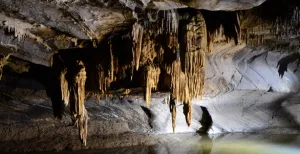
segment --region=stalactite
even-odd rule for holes
[[[184,101],[189,100],[189,90],[187,86],[186,76],[181,70],[181,66],[180,59],[176,59],[178,60],[174,61],[171,67],[170,69],[169,67],[169,72],[171,75],[171,89],[172,97],[178,100],[179,101]]]
[[[139,65],[147,65],[147,63],[153,63],[154,60],[157,55],[155,48],[156,43],[153,37],[153,35],[154,35],[152,30],[144,30],[143,40],[142,47],[142,52],[140,56],[140,57]]]
[[[113,48],[112,50],[113,46],[111,42],[112,41],[109,41],[110,53],[110,69],[109,74],[110,80],[109,78],[110,82],[114,81],[114,64],[115,60],[114,62]]]
[[[158,82],[159,82],[160,69],[159,67],[149,66],[147,66],[145,72],[146,70],[146,76],[145,74],[146,79],[145,90],[145,98],[146,104],[149,108],[150,104],[151,100],[150,101],[151,97],[151,91],[152,89],[155,90],[157,89]]]
[[[87,126],[88,116],[87,111],[85,108],[84,102],[85,98],[85,90],[86,74],[85,67],[82,61],[77,61],[76,67],[74,70],[74,75],[72,78],[72,82],[70,86],[71,86],[72,94],[71,96],[74,98],[70,99],[71,107],[71,112],[73,115],[75,122],[74,120],[74,124],[78,127],[79,131],[80,138],[82,142],[86,145],[87,133]]]
[[[97,103],[100,104],[101,100],[101,95],[99,94],[97,94]]]
[[[281,3],[270,1],[266,3],[255,9],[246,11],[240,11],[243,15],[240,21],[241,23],[241,29],[243,29],[243,32],[240,32],[247,44],[253,46],[262,45],[269,48],[273,50],[275,48],[277,49],[288,46],[291,37],[296,35],[300,33],[299,20],[299,8],[295,5],[286,5],[286,3]],[[292,46],[289,50],[293,50],[297,47]],[[272,11],[274,10],[282,10],[280,11]]]
[[[3,68],[9,58],[10,54],[0,54],[0,81],[2,78]]]
[[[123,69],[121,68],[119,68],[118,61],[118,60],[113,53],[113,44],[111,40],[108,40],[109,54],[109,59],[107,62],[107,64],[101,61],[99,62],[95,62],[97,63],[95,67],[93,67],[92,77],[91,78],[93,79],[97,86],[96,90],[99,96],[97,97],[98,101],[99,103],[100,101],[100,96],[106,93],[110,86],[112,82],[116,81],[116,73],[118,73],[119,69]]]
[[[176,104],[178,101],[189,102],[190,102],[190,97],[188,85],[186,79],[186,75],[182,72],[181,67],[180,58],[176,60],[175,60],[170,68],[167,68],[167,71],[170,75],[171,73],[171,92],[170,110],[172,114],[172,124],[173,130],[175,133],[176,121]],[[176,98],[176,102],[175,100]]]
[[[132,32],[133,44],[132,54],[133,56],[133,67],[134,65],[137,71],[139,68],[139,64],[140,58],[142,51],[142,44],[144,29],[140,24],[136,23],[133,26]]]
[[[69,103],[70,92],[69,91],[68,82],[66,78],[67,71],[66,67],[65,70],[64,68],[60,75],[60,81],[61,89],[62,101],[63,101],[65,106],[67,106]]]
[[[172,10],[169,10],[165,11],[165,17],[163,19],[166,27],[162,26],[161,29],[162,27],[162,31],[166,31],[168,33],[177,33],[178,29],[178,22],[179,24],[178,16],[176,10],[170,9]]]
[[[214,43],[223,42],[227,43],[232,40],[234,40],[236,44],[236,45],[240,42],[241,36],[241,30],[239,16],[237,12],[222,12],[224,11],[216,12],[209,12],[203,11],[202,13],[203,13],[205,18],[205,22],[207,26],[207,36],[208,50],[206,51],[211,52],[213,49],[213,45]]]
[[[96,81],[98,81],[98,91],[102,94],[104,94],[107,90],[107,76],[106,78],[105,73],[101,65],[99,64],[96,68]]]
[[[188,52],[186,53],[185,66],[185,74],[187,77],[187,82],[189,88],[189,92],[192,98],[193,97],[197,97],[202,95],[202,90],[203,86],[202,79],[204,75],[203,68],[205,61],[205,53],[202,53],[198,51],[199,52]]]
[[[200,13],[191,20],[191,22],[184,27],[183,26],[185,33],[183,37],[184,41],[187,43],[182,45],[184,47],[182,52],[185,52],[184,69],[184,76],[186,77],[181,77],[180,82],[182,88],[183,86],[187,90],[180,92],[184,94],[179,94],[178,99],[184,102],[187,106],[187,110],[185,115],[188,126],[190,126],[192,117],[192,110],[191,106],[193,98],[199,98],[202,94],[204,82],[203,83],[204,75],[205,54],[207,51],[207,38],[206,25],[203,17]]]
[[[191,125],[192,115],[192,99],[201,97],[204,83],[204,76],[205,54],[208,50],[207,41],[207,36],[206,25],[204,19],[201,14],[198,14],[190,20],[188,24],[184,25],[181,30],[182,35],[180,40],[180,52],[179,47],[175,40],[171,48],[177,47],[174,51],[177,56],[177,60],[173,61],[171,65],[165,68],[167,72],[171,77],[171,85],[170,89],[172,98],[176,99],[176,102],[184,102],[184,113],[186,117],[186,121],[189,127]],[[172,123],[173,129],[175,132],[176,120],[176,109],[173,107],[177,104],[173,101],[174,104],[170,104],[170,109],[172,113]]]
[[[208,53],[212,53],[213,49],[214,38],[213,34],[209,33],[208,34]]]
[[[51,48],[43,41],[42,37],[38,36],[31,32],[32,29],[35,28],[33,24],[28,23],[24,22],[21,20],[14,18],[9,17],[1,13],[0,14],[0,28],[4,28],[8,33],[12,34],[20,41],[24,40],[25,38],[29,38],[44,46],[47,50],[51,50]]]
[[[191,125],[192,119],[192,103],[190,102],[183,102],[183,110],[185,115],[186,121],[189,127]]]

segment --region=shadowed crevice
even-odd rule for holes
[[[213,123],[211,116],[209,112],[206,107],[200,106],[200,109],[201,107],[203,113],[202,114],[202,120],[201,118],[200,122],[202,126],[199,130],[198,132],[201,133],[207,133],[208,131],[211,127]]]
[[[294,62],[300,59],[300,55],[298,53],[295,53],[291,54],[279,60],[277,65],[279,76],[282,78],[285,72],[287,72],[287,68],[289,64]],[[299,65],[300,60],[297,64],[298,67]]]
[[[148,123],[151,129],[153,128],[152,123],[153,114],[152,114],[150,109],[146,107],[142,106],[141,107],[142,109],[147,116],[148,118]]]

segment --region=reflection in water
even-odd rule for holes
[[[195,134],[170,134],[158,135],[159,138],[157,144],[148,146],[144,146],[146,145],[117,148],[94,150],[76,151],[72,151],[56,152],[56,154],[63,154],[67,153],[72,154],[300,154],[300,147],[299,149],[300,142],[300,135],[274,135],[270,134],[248,133],[229,133],[227,134],[209,135],[205,134],[201,135]],[[42,152],[40,153],[34,153],[37,154],[47,154],[50,152]]]
[[[200,145],[202,150],[202,154],[210,154],[212,150],[213,144],[213,143],[210,137],[206,134],[204,134],[200,140]],[[201,154],[201,152],[199,152],[197,153]]]

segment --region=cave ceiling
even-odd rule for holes
[[[154,1],[144,0],[140,1],[136,0],[101,0],[97,1],[87,0],[25,0],[21,1],[15,0],[1,0],[0,5],[1,15],[0,13],[1,29],[1,43],[5,45],[9,44],[17,47],[20,50],[14,54],[15,56],[32,62],[38,64],[45,65],[49,65],[48,60],[51,54],[56,50],[70,47],[72,43],[76,39],[101,39],[105,36],[114,32],[126,29],[132,26],[134,22],[138,17],[147,16],[147,10],[166,10],[191,7],[196,9],[217,10],[235,10],[248,9],[260,5],[264,0],[241,1],[231,0],[212,1],[208,0],[195,1],[191,0],[185,1]],[[12,35],[4,35],[8,33],[15,33]]]

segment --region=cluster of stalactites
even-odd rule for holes
[[[10,54],[0,54],[0,81],[2,78],[2,74],[3,68],[9,58]]]
[[[113,70],[108,72],[108,74],[107,76],[104,69],[103,71],[103,67],[99,64],[96,68],[96,81],[97,81],[99,82],[95,84],[98,84],[98,92],[101,94],[105,94],[110,86],[111,82],[115,81],[114,74]]]
[[[171,75],[171,96],[170,109],[172,116],[172,124],[173,130],[175,133],[176,121],[176,105],[178,101],[182,102],[186,104],[190,104],[192,98],[190,94],[190,90],[188,86],[188,79],[187,75],[183,72],[181,68],[181,64],[180,59],[178,59],[174,61],[171,67],[172,68],[167,68],[167,72]],[[191,123],[191,119],[188,118],[186,113],[186,120],[189,127]],[[188,112],[190,116],[191,114],[191,110],[189,110]]]
[[[153,62],[155,58],[155,57],[159,56],[155,49],[155,42],[153,39],[154,34],[153,30],[144,28],[140,24],[136,23],[133,26],[132,34],[133,36],[133,46],[132,50],[133,60],[133,66],[134,66],[136,70],[138,70],[140,66],[145,66],[145,100],[148,107],[150,106],[150,103],[151,91],[157,89],[158,81],[159,81],[160,69],[159,67],[153,66]]]
[[[155,41],[155,37],[159,34],[164,35],[168,35],[168,48],[178,47],[177,42],[178,39],[176,34],[178,33],[178,16],[176,10],[169,10],[167,11],[162,11],[162,18],[158,18],[159,12],[155,12],[156,17],[153,20],[151,15],[148,14],[150,22],[146,22],[142,25],[137,22],[133,25],[132,32],[132,52],[133,60],[132,64],[137,72],[140,66],[145,66],[146,70],[145,77],[145,98],[147,106],[150,106],[151,89],[152,90],[156,89],[158,84],[160,72],[160,68],[152,66],[155,58],[157,57],[161,63],[164,51],[163,53],[161,45],[157,53],[156,48],[157,44],[162,45]]]
[[[108,89],[109,89],[111,83],[115,81],[116,81],[116,75],[114,74],[118,73],[119,68],[118,63],[118,59],[114,57],[113,52],[113,46],[111,40],[108,41],[109,49],[110,63],[108,67],[108,71],[106,71],[102,64],[97,64],[95,73],[97,87],[98,97],[98,103],[100,103],[100,98],[102,94],[106,94]]]
[[[263,34],[257,33],[252,30],[244,30],[243,38],[246,42],[247,45],[261,45],[265,44],[265,35]]]
[[[184,54],[184,60],[180,60],[180,58],[173,62],[172,67],[168,70],[172,77],[171,82],[171,87],[172,97],[179,101],[183,102],[185,107],[184,112],[188,126],[192,125],[191,124],[192,116],[192,99],[195,98],[201,97],[204,83],[204,79],[205,73],[204,75],[205,54],[207,51],[207,38],[206,25],[204,20],[200,13],[191,20],[190,23],[183,27],[184,34],[182,43],[183,41],[186,44],[180,44],[184,47],[181,49]],[[176,113],[172,112],[172,122],[175,122],[176,117]],[[173,124],[173,132],[175,129],[175,124]],[[182,66],[185,69],[182,72]],[[184,65],[180,63],[183,61]]]
[[[178,31],[178,25],[179,21],[177,12],[176,11],[171,9],[172,10],[167,10],[163,11],[163,21],[162,19],[161,24],[159,28],[159,31],[158,31],[160,34],[164,32],[165,30],[168,33],[177,33]]]
[[[272,50],[277,49],[275,50],[280,50],[280,48],[286,50],[287,45],[289,51],[297,51],[298,47],[297,43],[291,43],[292,38],[297,37],[300,33],[300,25],[299,27],[300,19],[300,11],[299,6],[293,4],[293,5],[284,6],[280,6],[281,11],[269,13],[258,15],[252,12],[260,11],[258,12],[269,12],[268,7],[263,7],[255,11],[249,10],[249,12],[244,13],[240,13],[241,24],[242,34],[242,38],[247,45],[254,46],[262,45]]]
[[[189,91],[190,97],[193,98],[201,96],[204,83],[204,73],[205,55],[207,51],[207,36],[206,25],[204,20],[200,13],[190,22],[190,23],[186,25],[186,32],[184,37],[185,41],[183,42],[187,42],[185,46],[185,59],[184,72],[187,77],[187,83]]]
[[[292,13],[290,16],[278,17],[277,18],[273,25],[271,32],[273,33],[273,35],[277,36],[279,40],[280,39],[286,37],[290,35],[298,35],[300,32],[299,24],[300,20],[300,10],[298,7],[294,7],[296,8],[293,8]]]
[[[152,90],[156,90],[158,85],[160,73],[160,68],[158,67],[152,66],[148,66],[144,68],[146,69],[145,72],[146,81],[145,86],[145,98],[146,104],[149,108],[150,104],[151,92]]]
[[[213,45],[215,42],[219,42],[226,41],[226,38],[224,34],[224,29],[222,25],[221,25],[219,29],[218,29],[214,32],[208,32],[208,51],[210,54],[213,50]]]
[[[192,20],[182,28],[183,34],[180,44],[181,48],[179,48],[179,42],[177,33],[178,29],[178,20],[176,25],[173,17],[169,14],[166,19],[169,24],[167,29],[163,32],[158,33],[165,36],[166,44],[162,44],[162,42],[156,42],[156,30],[150,29],[137,23],[134,24],[132,32],[133,40],[133,64],[137,70],[140,66],[144,65],[146,70],[145,73],[145,98],[147,106],[150,106],[151,90],[156,89],[159,81],[160,69],[164,69],[171,77],[170,92],[171,90],[170,111],[172,114],[172,123],[173,131],[175,131],[176,123],[176,102],[183,102],[185,109],[186,122],[190,127],[192,116],[192,99],[197,98],[201,96],[204,82],[204,74],[205,54],[207,51],[207,36],[206,25],[203,16],[199,14],[192,18]],[[164,65],[162,60],[164,56],[162,55],[168,52],[171,54],[176,54],[177,59],[168,65]],[[162,46],[167,47],[167,52],[163,50]],[[157,66],[163,66],[160,68],[153,66],[158,62]],[[158,61],[154,61],[155,57],[157,57]],[[177,30],[171,30],[176,27]],[[161,29],[157,28],[159,32]]]
[[[171,92],[171,98],[173,98],[177,100],[177,101],[188,102],[192,99],[190,99],[189,88],[187,82],[187,78],[186,74],[183,71],[182,72],[180,59],[178,59],[173,62],[171,67],[167,69],[168,74],[172,75],[171,76],[171,88],[170,86]]]
[[[177,59],[177,60],[173,62],[172,66],[168,69],[167,70],[170,75],[171,73],[171,90],[170,109],[172,116],[172,124],[173,130],[175,133],[176,121],[176,103],[179,102],[183,102],[184,106],[184,112],[188,126],[192,125],[191,124],[192,116],[192,100],[193,98],[201,96],[204,76],[203,72],[196,73],[192,75],[189,75],[192,73],[187,73],[182,71],[181,68],[181,64],[180,59]]]
[[[240,43],[242,38],[241,27],[240,28],[241,24],[240,22],[239,15],[236,13],[234,13],[233,16],[229,16],[228,21],[224,21],[218,22],[218,20],[216,20],[216,22],[218,26],[214,25],[212,29],[214,29],[207,32],[208,53],[210,53],[213,51],[213,47],[214,43],[224,42],[227,43],[233,39],[236,45]],[[213,21],[208,21],[211,22]],[[207,27],[210,28],[212,27]]]
[[[208,32],[208,51],[210,54],[213,50],[213,45],[214,43],[225,42],[227,43],[233,39],[237,45],[240,42],[241,38],[241,30],[239,26],[239,24],[233,24],[234,30],[235,35],[234,38],[227,36],[227,35],[223,26],[221,24],[219,28],[214,32]]]
[[[61,71],[60,78],[61,90],[62,100],[66,106],[67,105],[70,104],[70,110],[73,121],[75,125],[79,130],[79,133],[81,141],[86,145],[87,133],[88,114],[84,104],[85,98],[85,92],[86,72],[85,67],[82,61],[77,61],[75,68],[71,69],[75,72],[69,72],[66,68]],[[66,78],[68,74],[69,78]]]
[[[163,34],[178,33],[178,30],[179,16],[176,10],[172,10],[172,9],[170,10],[165,10],[150,12],[147,13],[148,17],[148,20],[144,20],[143,25],[143,27],[147,29],[151,29],[155,31],[155,34]]]
[[[273,18],[272,24],[270,24],[266,21],[262,20],[256,25],[249,28],[247,25],[243,27],[244,31],[243,32],[243,39],[247,41],[245,42],[250,45],[265,45],[267,46],[279,48],[281,45],[286,43],[285,39],[288,39],[295,36],[299,35],[300,31],[299,23],[300,21],[300,11],[299,7],[293,7],[295,8],[290,8],[291,13],[287,14],[289,15],[277,16],[274,20]],[[297,45],[291,44],[290,49],[297,48]],[[274,40],[276,41],[272,41],[272,39]]]

